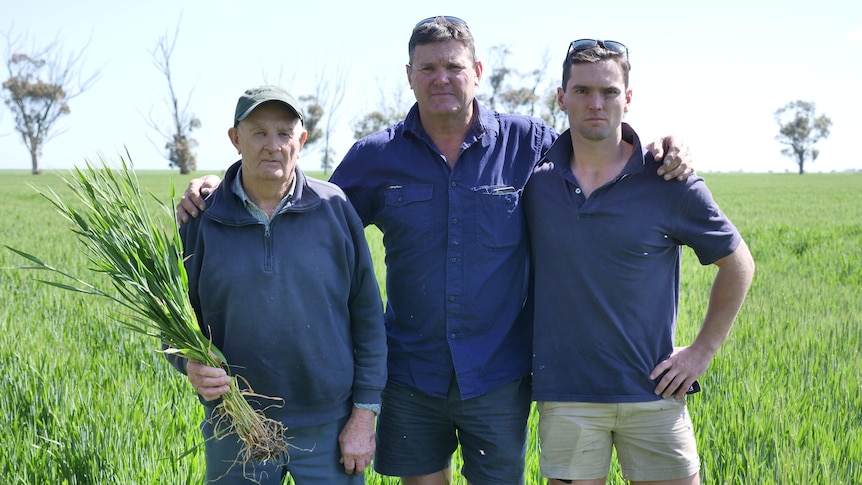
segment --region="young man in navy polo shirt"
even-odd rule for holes
[[[728,334],[747,293],[755,269],[752,258],[738,231],[718,208],[700,176],[669,185],[654,173],[652,154],[645,152],[635,131],[622,120],[633,95],[628,86],[628,49],[618,42],[583,39],[572,43],[564,63],[562,87],[558,89],[558,104],[568,115],[570,127],[552,146],[527,185],[524,198],[536,278],[533,374],[533,397],[540,410],[541,472],[551,483],[605,484],[614,446],[625,478],[636,484],[699,484],[699,462],[691,422],[685,406],[685,393],[695,385]],[[673,348],[680,287],[681,245],[691,246],[702,264],[715,264],[718,268],[701,328],[691,345]]]

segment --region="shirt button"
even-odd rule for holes
[[[454,340],[456,338],[456,334],[455,333],[451,333],[450,336],[450,338]]]
[[[452,263],[456,263],[457,262],[457,258],[456,258],[452,257],[454,258],[450,258],[450,262]]]
[[[576,195],[577,194],[581,194],[582,192],[580,188],[578,186],[575,190]]]
[[[456,182],[452,181],[451,183],[450,181],[450,186],[453,187],[457,186],[456,185]]]
[[[453,218],[452,220],[452,224],[456,224],[458,223],[458,219],[457,218]]]
[[[456,301],[456,297],[454,296],[450,296],[449,299],[449,301],[453,302]]]

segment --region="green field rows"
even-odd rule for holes
[[[735,327],[702,380],[704,391],[689,398],[703,464],[704,484],[862,484],[862,240],[862,174],[704,174],[708,184],[722,208],[740,228],[758,264],[755,281]],[[159,344],[115,325],[107,302],[39,284],[33,278],[51,275],[9,269],[25,262],[4,247],[0,254],[0,484],[198,484],[203,482],[203,453],[179,456],[201,443],[198,429],[203,413],[188,383],[155,352]],[[17,247],[92,281],[85,257],[64,220],[28,184],[64,191],[54,172],[35,177],[21,171],[0,171],[0,186],[6,205],[0,214],[0,244]],[[715,268],[699,266],[692,252],[685,251],[678,345],[689,342],[701,321]],[[162,200],[167,200],[171,181],[182,191],[190,177],[167,172],[140,172],[140,181]],[[538,446],[533,442],[527,459],[527,484],[542,483],[538,473]],[[367,230],[382,286],[383,253],[379,232]],[[366,483],[397,483],[369,473]],[[623,483],[614,468],[610,483]]]

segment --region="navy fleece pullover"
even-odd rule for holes
[[[240,167],[239,161],[228,169],[223,183],[207,198],[207,211],[181,228],[188,274],[190,299],[202,328],[229,361],[231,373],[241,376],[256,393],[278,399],[255,398],[248,401],[291,428],[325,423],[348,415],[354,403],[377,404],[386,381],[386,340],[380,296],[362,224],[343,192],[333,184],[305,177],[298,167],[294,195],[266,226],[251,215],[231,189]],[[172,359],[177,369],[184,370],[182,362]],[[213,407],[217,402],[203,403]]]

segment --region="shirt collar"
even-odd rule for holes
[[[652,154],[645,153],[639,138],[637,134],[629,124],[622,122],[622,140],[629,143],[633,146],[632,154],[618,178],[643,171],[645,164],[646,158],[652,159]],[[569,162],[573,151],[571,140],[570,128],[563,132],[547,151],[541,163],[553,163],[557,171],[566,172],[570,172]]]
[[[232,185],[232,191],[242,202],[244,206],[255,218],[264,223],[268,222],[275,217],[293,196],[295,191],[297,177],[294,178],[288,191],[284,198],[278,204],[271,217],[264,211],[257,206],[249,197],[242,185],[242,171],[240,166]]]
[[[464,140],[479,140],[485,133],[496,135],[500,130],[500,123],[495,111],[484,108],[475,98],[473,102],[474,113],[477,113],[477,121],[473,125]],[[405,133],[409,133],[420,138],[427,138],[427,133],[422,125],[418,107],[418,103],[414,103],[404,120],[404,127]]]

